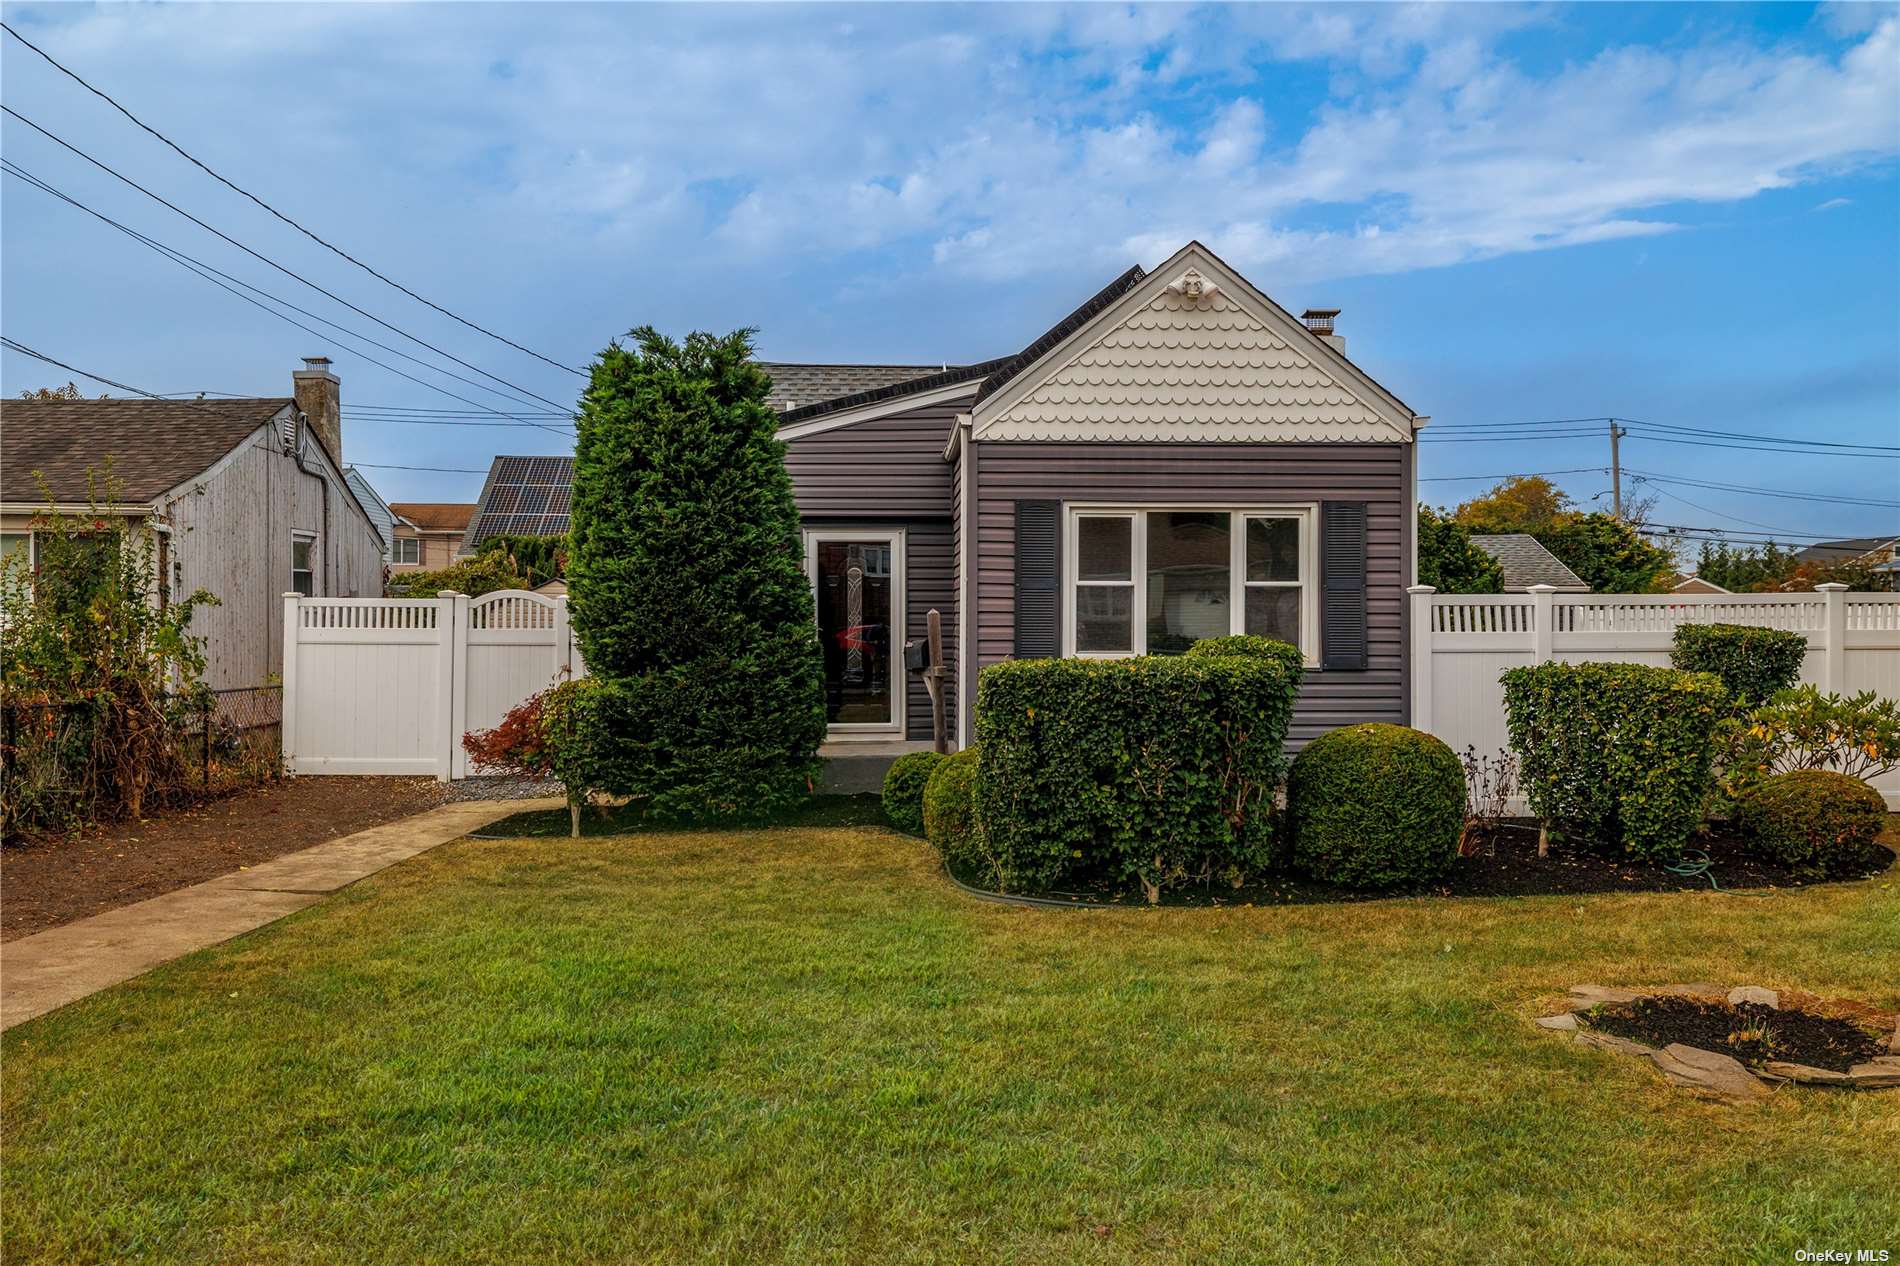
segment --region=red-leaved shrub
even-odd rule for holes
[[[495,728],[465,733],[462,740],[463,748],[472,761],[490,773],[509,773],[532,778],[547,777],[551,768],[551,753],[543,735],[542,716],[547,691],[531,696],[510,710]]]

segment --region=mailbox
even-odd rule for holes
[[[914,641],[907,641],[904,646],[904,657],[906,669],[912,672],[921,671],[928,667],[926,644]]]

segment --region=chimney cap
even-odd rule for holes
[[[333,362],[329,357],[321,355],[317,356],[302,357],[305,370],[317,372],[328,372]]]
[[[1301,320],[1309,330],[1321,334],[1330,334],[1333,330],[1335,321],[1341,309],[1308,308],[1302,313]]]

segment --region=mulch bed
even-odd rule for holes
[[[299,776],[150,818],[88,827],[72,836],[0,846],[0,940],[11,940],[152,897],[432,807],[443,799],[442,785],[429,778]]]
[[[1732,1004],[1684,995],[1662,995],[1597,1007],[1588,1015],[1590,1027],[1659,1048],[1673,1042],[1730,1055],[1744,1064],[1758,1069],[1773,1059],[1838,1072],[1888,1054],[1887,1033],[1876,1033],[1850,1020],[1823,1016],[1796,1009],[1778,1009],[1753,1003]]]
[[[879,794],[813,796],[793,812],[753,826],[828,828],[858,826],[889,826]],[[521,812],[492,824],[473,835],[473,839],[570,837],[571,821],[568,809]],[[631,809],[588,807],[583,813],[581,830],[583,837],[601,837],[686,829],[677,825],[649,823]],[[705,828],[730,831],[733,827]]]
[[[1405,896],[1468,897],[1562,895],[1613,892],[1710,891],[1713,883],[1723,890],[1797,888],[1817,883],[1860,879],[1886,871],[1895,863],[1895,852],[1885,845],[1872,845],[1862,860],[1825,879],[1752,856],[1739,838],[1717,834],[1692,841],[1691,847],[1707,854],[1710,864],[1707,876],[1683,876],[1657,864],[1634,861],[1609,853],[1553,842],[1546,857],[1538,858],[1536,824],[1526,818],[1492,831],[1479,840],[1476,855],[1459,858],[1448,875],[1436,883],[1373,892],[1349,889],[1292,875],[1277,876],[1250,886],[1163,889],[1161,906],[1283,905],[1346,902]],[[1034,896],[1079,904],[1147,905],[1142,893],[1105,885],[1072,891],[1039,893]],[[978,889],[990,887],[984,875],[956,872],[957,880]]]

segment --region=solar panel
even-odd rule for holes
[[[572,458],[544,456],[505,456],[496,458],[487,495],[477,512],[473,539],[478,541],[496,535],[556,536],[569,530],[573,463]]]

